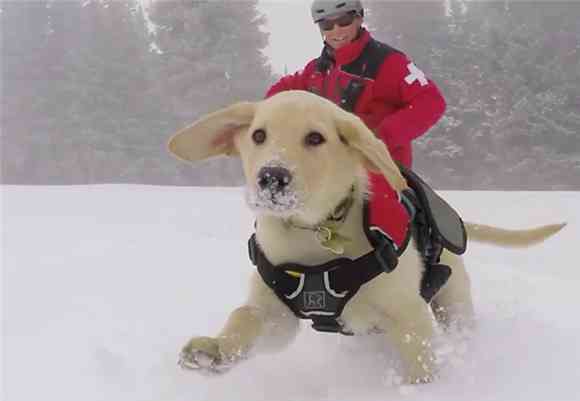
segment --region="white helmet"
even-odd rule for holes
[[[322,19],[331,18],[352,11],[356,11],[359,15],[363,16],[363,7],[361,1],[354,1],[340,0],[336,1],[326,0],[314,0],[311,7],[311,13],[314,23],[319,23]]]

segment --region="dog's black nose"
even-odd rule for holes
[[[286,188],[291,183],[292,176],[289,170],[285,168],[281,167],[264,167],[259,170],[258,176],[258,184],[261,189],[264,190],[268,189],[274,192],[279,192]]]

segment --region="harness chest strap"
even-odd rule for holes
[[[248,242],[250,259],[257,269],[264,282],[273,290],[280,300],[288,306],[299,318],[312,320],[314,329],[325,332],[339,332],[343,334],[351,334],[344,331],[338,319],[347,303],[357,292],[361,286],[382,273],[390,273],[397,267],[398,257],[404,250],[397,250],[392,241],[387,237],[378,232],[372,231],[370,235],[375,237],[371,242],[376,245],[372,251],[356,259],[341,257],[320,265],[312,266],[307,266],[296,264],[273,265],[264,254],[256,240],[256,234],[252,235]]]

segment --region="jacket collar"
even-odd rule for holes
[[[370,34],[365,28],[361,28],[361,32],[358,38],[346,45],[338,49],[333,51],[334,60],[337,66],[339,66],[351,63],[359,57],[364,48],[371,38]]]

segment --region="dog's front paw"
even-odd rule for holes
[[[408,374],[405,380],[406,384],[425,384],[433,382],[437,377],[437,371],[435,366],[434,361],[429,361],[432,363],[422,363],[414,366],[409,369]]]
[[[231,363],[223,355],[220,351],[219,344],[216,339],[208,337],[194,337],[183,348],[179,356],[179,365],[184,369],[192,370],[205,375],[217,375],[227,372],[231,367]]]
[[[425,373],[421,373],[423,374],[416,375],[412,375],[407,378],[407,383],[405,384],[427,384],[432,382],[436,379],[436,375]]]

